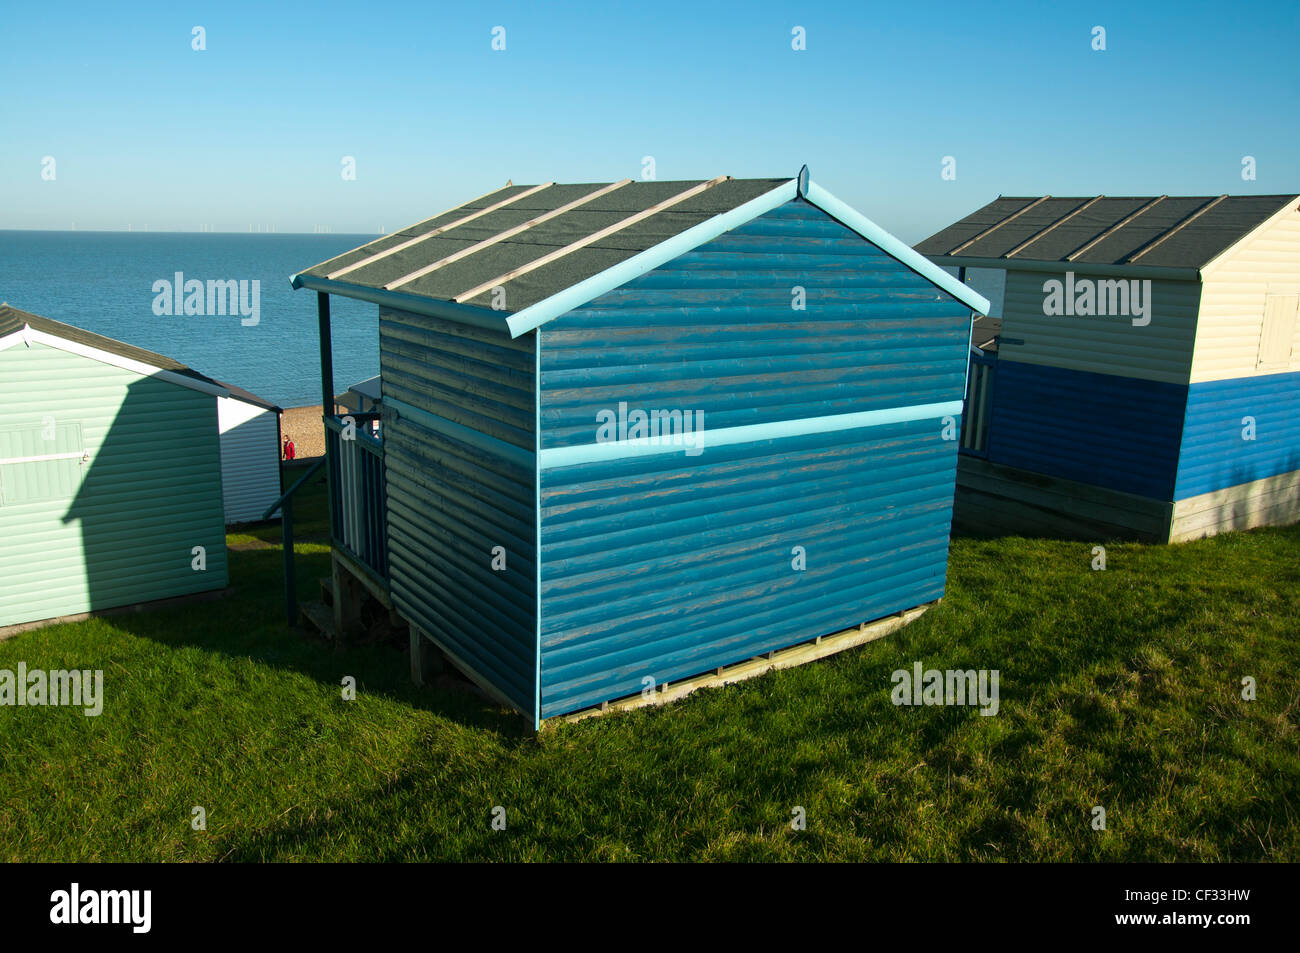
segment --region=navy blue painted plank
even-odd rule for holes
[[[998,360],[988,436],[989,460],[1010,466],[1160,500],[1172,500],[1187,389],[1181,385],[1002,360]]]

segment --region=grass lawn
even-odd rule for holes
[[[0,642],[0,667],[103,669],[106,701],[97,719],[72,708],[0,708],[0,857],[7,860],[712,859],[747,860],[1300,860],[1300,527],[1252,531],[1181,546],[1108,545],[1106,571],[1094,572],[1087,544],[1015,539],[953,542],[947,598],[918,621],[886,639],[833,658],[694,696],[672,706],[593,719],[534,736],[527,724],[447,679],[420,691],[409,685],[405,654],[385,645],[359,645],[338,653],[283,627],[278,526],[230,537],[233,596],[218,602],[51,627]],[[983,718],[975,708],[895,707],[890,674],[918,661],[928,668],[1000,670],[1000,712]],[[306,598],[329,565],[324,545],[302,544],[297,561],[300,591]],[[342,700],[341,679],[356,677],[358,699]],[[1257,699],[1242,700],[1242,677],[1256,679]],[[794,807],[806,810],[806,831],[790,829]],[[1089,824],[1096,805],[1106,808],[1106,831]],[[193,807],[206,810],[207,830],[192,830]],[[492,830],[493,807],[505,807],[506,830]]]

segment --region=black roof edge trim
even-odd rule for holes
[[[1008,271],[1089,274],[1102,276],[1197,281],[1201,279],[1200,269],[1194,268],[1106,263],[1087,263],[1033,259],[1016,259],[931,255],[926,255],[932,262],[940,266],[994,269]]]

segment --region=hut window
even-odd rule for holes
[[[51,500],[71,500],[80,487],[87,464],[80,423],[47,420],[41,422],[0,428],[0,505],[13,505]]]
[[[1285,368],[1290,363],[1300,294],[1295,293],[1279,294],[1270,293],[1266,296],[1257,367]]]

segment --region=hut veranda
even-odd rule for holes
[[[414,660],[430,641],[488,692],[534,721],[733,674],[750,661],[789,665],[854,644],[883,629],[859,628],[890,616],[906,619],[942,596],[972,313],[987,311],[987,301],[811,181],[805,169],[797,178],[507,186],[295,275],[293,286],[317,291],[325,402],[333,396],[329,296],[366,300],[379,306],[381,438],[347,440],[346,422],[326,417],[335,526],[334,554],[411,625]]]

